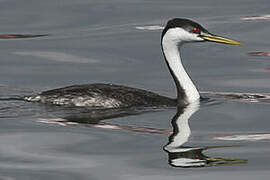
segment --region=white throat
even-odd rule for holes
[[[185,70],[180,57],[180,53],[178,47],[182,45],[185,41],[188,36],[184,36],[188,33],[181,29],[171,29],[166,32],[162,39],[162,46],[165,58],[166,58],[169,67],[171,71],[172,72],[176,82],[176,86],[180,86],[182,87],[177,87],[178,90],[178,98],[183,98],[185,99],[178,99],[178,101],[183,100],[187,103],[191,103],[194,102],[200,98],[199,92],[198,91],[189,76]],[[183,92],[179,92],[181,89],[184,91],[184,98],[180,96]],[[179,41],[179,39],[183,39],[183,41]],[[181,31],[183,32],[178,32]]]

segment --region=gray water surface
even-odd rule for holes
[[[248,16],[259,16],[269,13],[269,2],[265,0],[253,1],[249,0],[225,1],[173,1],[146,0],[128,1],[119,0],[103,1],[92,0],[36,1],[1,0],[0,5],[0,34],[47,34],[48,36],[24,39],[0,39],[0,97],[7,97],[37,93],[41,91],[76,84],[102,82],[120,84],[149,90],[171,97],[175,97],[175,88],[162,56],[160,45],[161,28],[149,30],[149,26],[163,27],[168,19],[175,17],[184,17],[192,19],[200,23],[212,33],[238,40],[245,44],[240,47],[210,43],[186,44],[181,51],[185,66],[200,91],[270,93],[270,74],[263,69],[270,67],[269,57],[249,56],[248,52],[259,51],[270,51],[269,20],[243,20]],[[194,179],[269,179],[270,158],[269,153],[269,104],[225,99],[217,99],[211,104],[202,104],[198,111],[194,112],[187,121],[191,132],[187,142],[182,146],[203,149],[203,155],[214,158],[237,159],[238,163],[225,163],[217,165],[185,168],[172,166],[169,161],[169,153],[163,150],[173,129],[171,122],[177,111],[175,108],[140,111],[134,110],[127,116],[111,118],[91,123],[77,123],[78,115],[85,115],[82,109],[67,109],[14,100],[0,101],[0,178],[5,180],[14,179],[86,179],[135,180]],[[87,115],[82,118],[87,119]]]

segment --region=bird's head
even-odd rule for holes
[[[242,43],[212,34],[199,24],[193,21],[187,19],[175,18],[176,19],[169,20],[167,24],[162,33],[162,40],[166,40],[165,39],[177,44],[181,44],[189,42],[200,42],[209,41],[213,42],[220,43],[235,45],[242,45]]]

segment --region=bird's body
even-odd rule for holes
[[[83,107],[100,108],[122,108],[134,106],[153,107],[161,107],[176,106],[176,100],[171,98],[165,97],[152,92],[140,89],[123,86],[119,85],[109,84],[86,84],[84,85],[75,85],[63,88],[56,89],[43,92],[36,96],[25,97],[26,100],[31,101],[35,101],[44,103],[48,104],[63,105]]]
[[[43,92],[35,96],[24,97],[25,100],[45,103],[50,104],[62,105],[79,106],[95,108],[123,108],[135,106],[154,107],[166,107],[179,105],[184,106],[200,99],[200,94],[182,65],[179,48],[185,43],[190,42],[199,42],[210,41],[236,45],[240,45],[241,43],[211,34],[199,24],[190,20],[177,18],[169,21],[168,22],[162,33],[161,40],[162,51],[167,65],[176,85],[177,91],[177,98],[173,99],[156,94],[145,90],[110,84],[98,84],[76,85],[58,89]]]

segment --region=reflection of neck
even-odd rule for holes
[[[177,89],[177,95],[178,101],[183,100],[181,101],[185,100],[187,104],[188,103],[191,103],[195,101],[200,97],[199,93],[196,88],[183,66],[181,61],[179,49],[178,48],[179,42],[175,42],[171,37],[169,30],[163,37],[162,40],[162,47],[164,55],[165,58],[170,71],[174,79]]]
[[[179,108],[177,114],[173,117],[172,121],[173,129],[173,133],[170,138],[169,141],[169,142],[165,147],[165,149],[171,152],[176,148],[181,146],[186,142],[187,142],[191,132],[188,122],[189,118],[199,109],[199,101],[197,101],[195,102],[188,105],[188,106],[183,109],[184,108]]]

